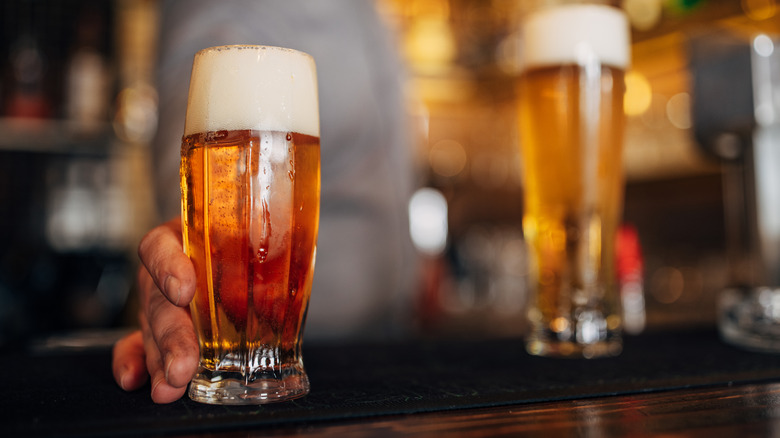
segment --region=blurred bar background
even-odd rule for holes
[[[156,128],[156,93],[154,87],[158,8],[155,0],[18,0],[2,3],[0,52],[0,346],[51,333],[122,327],[135,322],[133,284],[138,262],[134,251],[141,236],[159,221],[153,201],[149,144]],[[716,325],[718,294],[726,287],[754,281],[756,218],[755,184],[744,164],[756,126],[752,49],[758,40],[766,57],[780,50],[780,5],[774,0],[627,0],[615,3],[627,10],[632,22],[633,60],[627,76],[625,169],[627,178],[621,264],[627,332]],[[418,295],[418,332],[426,336],[517,336],[523,333],[527,257],[521,227],[523,187],[517,130],[514,83],[518,73],[519,21],[533,2],[517,0],[377,0],[377,5],[393,30],[408,68],[408,112],[419,132],[414,147],[420,188],[409,203],[410,230],[423,259]],[[780,79],[769,79],[769,94],[779,96]],[[772,108],[771,98],[763,119],[780,123]],[[735,189],[732,181],[750,182]]]

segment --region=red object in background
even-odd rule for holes
[[[42,93],[29,94],[20,92],[14,95],[10,98],[5,111],[6,116],[14,118],[28,118],[41,119],[51,117],[51,106]]]
[[[627,224],[623,224],[619,229],[617,235],[617,272],[618,278],[621,284],[633,280],[641,280],[643,272],[643,258],[641,252],[641,246],[637,229],[633,225]]]
[[[11,51],[9,62],[11,68],[12,78],[8,92],[8,98],[4,110],[4,116],[14,118],[48,118],[52,114],[50,101],[45,92],[46,70],[47,61],[37,42],[32,36],[23,35],[18,38]]]
[[[643,270],[644,270],[641,246],[637,229],[633,225],[625,224],[618,229],[616,244],[616,268],[623,314],[623,328],[626,333],[637,334],[644,330],[646,323],[646,314],[645,310]]]

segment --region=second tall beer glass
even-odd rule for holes
[[[538,355],[593,357],[618,354],[622,350],[620,305],[615,268],[615,239],[622,208],[623,181],[622,164],[624,73],[629,63],[629,30],[626,18],[620,10],[608,6],[579,4],[553,7],[531,13],[525,22],[523,50],[524,70],[520,79],[520,133],[525,179],[525,208],[523,228],[532,253],[532,295],[528,311],[531,327],[526,342],[527,351]]]
[[[294,50],[262,46],[222,46],[199,51],[194,58],[181,153],[182,222],[185,251],[192,261],[197,275],[197,290],[190,308],[200,347],[199,370],[190,385],[189,396],[196,401],[215,404],[259,404],[295,398],[309,393],[309,384],[301,357],[301,338],[312,283],[319,215],[320,169],[319,125],[316,71],[312,57]]]

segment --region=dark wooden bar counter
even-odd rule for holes
[[[154,405],[149,398],[149,388],[125,394],[111,379],[109,349],[28,350],[3,353],[3,360],[9,366],[0,401],[0,415],[12,436],[395,436],[400,435],[433,436],[774,436],[780,433],[780,356],[743,351],[722,342],[714,330],[651,333],[625,339],[625,350],[619,357],[592,360],[539,358],[525,354],[520,339],[426,340],[380,344],[312,345],[303,349],[313,391],[303,399],[266,406],[230,407],[201,405],[185,398],[168,405]]]
[[[566,436],[605,437],[643,437],[658,436],[713,437],[778,436],[780,432],[780,383],[724,385],[708,388],[683,389],[633,395],[590,398],[478,409],[460,410],[410,415],[392,416],[358,421],[284,427],[273,431],[273,435],[305,437],[328,436],[454,436],[477,437],[512,436],[547,437]],[[231,432],[224,436],[265,436],[267,432]]]

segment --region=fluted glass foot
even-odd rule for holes
[[[722,338],[729,343],[749,350],[773,353],[780,353],[780,288],[756,287],[757,288],[731,289],[723,291],[719,300],[719,328]]]
[[[251,379],[244,378],[240,373],[230,372],[214,372],[201,368],[190,384],[188,396],[195,401],[210,404],[235,405],[255,405],[285,401],[295,399],[308,394],[310,387],[308,377],[302,369],[292,368],[283,371],[275,376],[262,376]]]
[[[601,312],[590,310],[575,311],[576,317],[561,316],[548,320],[539,317],[539,312],[530,312],[532,328],[526,339],[526,350],[531,354],[541,356],[593,358],[619,355],[622,351],[622,332],[620,326],[620,318],[616,316],[604,317]]]

